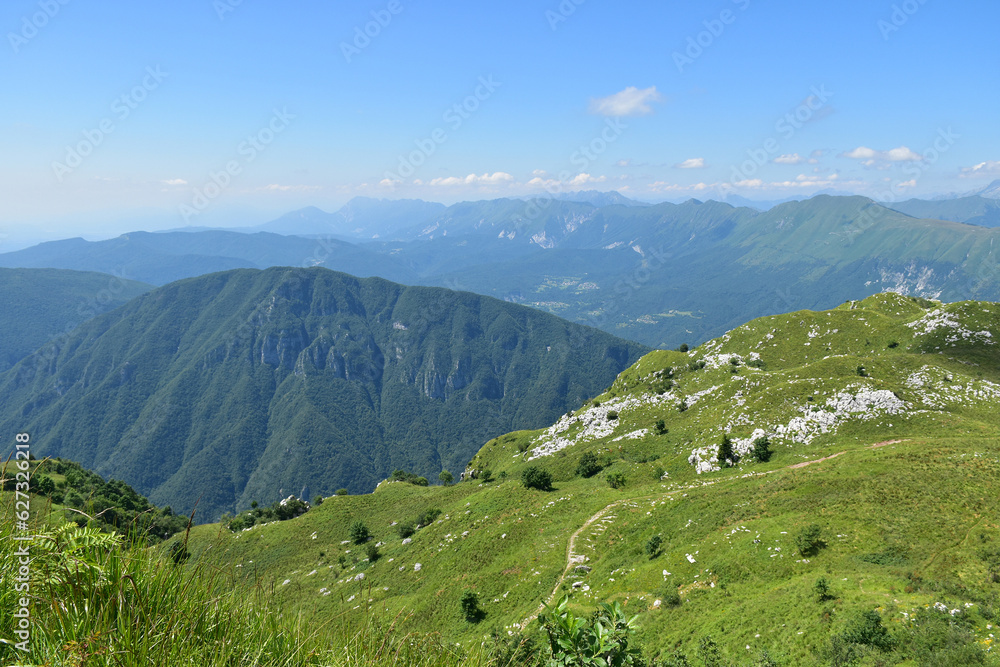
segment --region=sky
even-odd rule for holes
[[[863,194],[884,201],[973,191],[1000,177],[1000,135],[995,128],[1000,100],[1000,4],[992,0],[845,0],[835,3],[749,0],[669,1],[517,0],[476,2],[379,0],[348,3],[311,0],[174,0],[163,2],[8,0],[0,7],[0,80],[4,94],[0,112],[0,252],[31,240],[77,236],[98,238],[138,229],[258,224],[307,205],[334,211],[354,196],[456,201],[586,190],[616,191],[646,201],[720,198],[732,193],[755,201],[832,191]]]

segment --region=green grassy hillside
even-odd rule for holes
[[[406,287],[379,279],[360,279],[319,268],[244,270],[209,275],[166,285],[85,324],[64,339],[48,359],[24,361],[0,377],[0,429],[32,433],[36,455],[72,458],[104,475],[127,481],[155,502],[187,515],[197,503],[199,518],[217,520],[224,511],[247,508],[253,500],[268,504],[294,493],[307,499],[345,487],[354,492],[368,491],[398,467],[435,480],[442,469],[459,473],[484,440],[515,428],[543,426],[603,387],[647,348],[535,310],[476,295],[433,288]]]
[[[726,664],[754,664],[763,651],[784,665],[841,664],[853,651],[870,664],[987,664],[1000,617],[1000,347],[1000,304],[965,302],[947,305],[888,293],[823,312],[804,311],[756,320],[689,352],[653,351],[620,375],[610,387],[544,430],[512,433],[485,443],[466,472],[469,479],[450,487],[420,488],[404,482],[383,483],[372,495],[330,497],[301,517],[232,533],[223,526],[201,526],[191,533],[194,559],[235,563],[246,581],[273,588],[278,599],[316,619],[344,619],[373,608],[390,617],[405,610],[404,629],[436,633],[470,647],[490,633],[541,636],[533,618],[541,602],[571,595],[571,608],[586,612],[602,601],[617,601],[638,618],[639,638],[648,654],[684,653],[697,665],[713,641]],[[524,487],[521,475],[533,466],[552,477],[549,492]],[[484,615],[470,623],[459,610],[467,590],[476,593]],[[353,544],[351,526],[360,520],[373,536],[366,544]],[[718,447],[729,436],[733,465],[718,462]],[[435,509],[441,512],[425,527],[400,530]],[[754,456],[766,436],[772,455],[766,462]]]

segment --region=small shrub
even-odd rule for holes
[[[881,651],[891,650],[893,643],[887,629],[883,626],[881,617],[875,610],[869,610],[856,615],[849,622],[841,636],[846,643],[873,647]]]
[[[441,513],[440,509],[435,508],[426,510],[417,517],[416,522],[418,528],[424,527],[434,522]]]
[[[800,531],[795,537],[795,543],[798,550],[802,556],[807,557],[814,555],[821,549],[826,546],[825,542],[821,539],[822,528],[815,524],[811,524]]]
[[[595,453],[591,452],[585,452],[582,456],[578,464],[576,471],[577,475],[585,478],[589,478],[600,472],[603,468]]]
[[[532,465],[523,470],[521,476],[521,480],[525,488],[543,491],[548,491],[552,490],[552,475],[536,466]]]
[[[314,499],[313,503],[316,507],[322,505],[323,501],[323,497],[321,495],[317,495]]]
[[[366,555],[370,563],[376,562],[381,556],[378,546],[373,542],[369,542],[366,546]]]
[[[478,623],[485,615],[479,604],[478,594],[470,590],[466,590],[463,594],[460,602],[462,615],[468,623]]]
[[[668,433],[668,430],[665,423],[664,419],[660,419],[655,422],[654,428],[656,435],[664,435]]]
[[[493,481],[493,471],[488,468],[484,468],[479,471],[479,481],[484,484],[488,484]]]
[[[698,655],[705,667],[719,667],[723,664],[721,654],[717,644],[710,636],[703,636],[699,642],[698,651]]]
[[[370,532],[366,525],[360,520],[356,520],[350,525],[348,535],[350,540],[357,545],[365,544],[370,538]]]
[[[861,377],[868,377],[868,373],[864,366],[860,365],[856,367],[856,371],[857,375]]]
[[[612,410],[607,413],[607,419],[610,420],[617,420],[620,414],[616,411]]]
[[[454,481],[454,477],[448,470],[444,470],[439,473],[438,480],[445,486],[450,486]]]
[[[596,399],[592,401],[592,406],[595,408],[600,407],[601,404],[599,400]]]
[[[754,440],[752,454],[753,459],[759,463],[766,463],[772,458],[772,452],[770,448],[770,442],[768,436],[761,436]]]
[[[336,490],[334,495],[339,496],[345,496],[349,495],[349,491],[345,488],[341,488],[341,489]]]
[[[685,343],[680,345],[677,349],[678,352],[687,353],[689,350],[689,345]]]
[[[611,472],[606,475],[606,480],[609,486],[614,489],[622,489],[626,484],[626,478],[624,474],[620,472]]]
[[[647,542],[644,549],[646,554],[651,560],[656,558],[660,553],[662,542],[662,537],[659,535],[653,535]]]
[[[817,602],[821,603],[834,598],[831,596],[829,585],[825,577],[820,577],[814,585],[813,589]]]
[[[681,412],[685,412],[688,408],[688,404],[687,406],[686,400],[681,400],[678,404],[678,411]]]
[[[415,533],[416,529],[414,522],[408,521],[397,524],[396,528],[398,535],[403,539],[410,537]]]
[[[898,341],[894,340],[889,342],[887,347],[890,349],[894,349],[898,347],[899,345]]]

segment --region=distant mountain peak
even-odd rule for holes
[[[976,192],[978,196],[991,199],[1000,199],[1000,179],[997,179],[984,188]]]

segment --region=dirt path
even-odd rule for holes
[[[703,488],[705,484],[699,484],[686,487],[682,487],[668,492],[641,497],[620,499],[604,507],[585,521],[583,525],[572,534],[569,540],[567,550],[567,563],[563,571],[556,581],[553,590],[535,612],[521,622],[520,627],[523,631],[530,622],[536,618],[546,605],[551,605],[559,593],[561,587],[573,568],[585,562],[585,557],[574,552],[577,540],[582,533],[596,522],[607,516],[612,509],[626,502],[642,502],[653,499],[658,500],[670,497],[677,493],[696,488]],[[843,451],[822,458],[790,465],[770,471],[767,474],[789,469],[798,469],[835,458],[847,452]],[[876,443],[868,448],[874,448],[897,443],[903,440],[895,440]]]
[[[539,615],[546,605],[552,604],[566,578],[569,574],[571,569],[586,562],[587,557],[574,553],[577,539],[585,530],[604,517],[614,508],[630,499],[621,499],[608,505],[586,520],[582,526],[571,535],[567,549],[567,563],[563,571],[557,580],[551,593],[543,603],[539,605],[537,610],[520,624],[522,630]]]
[[[801,468],[817,463],[835,458],[847,452],[838,452],[838,453],[819,459],[803,462],[787,466],[785,469],[796,469]]]

